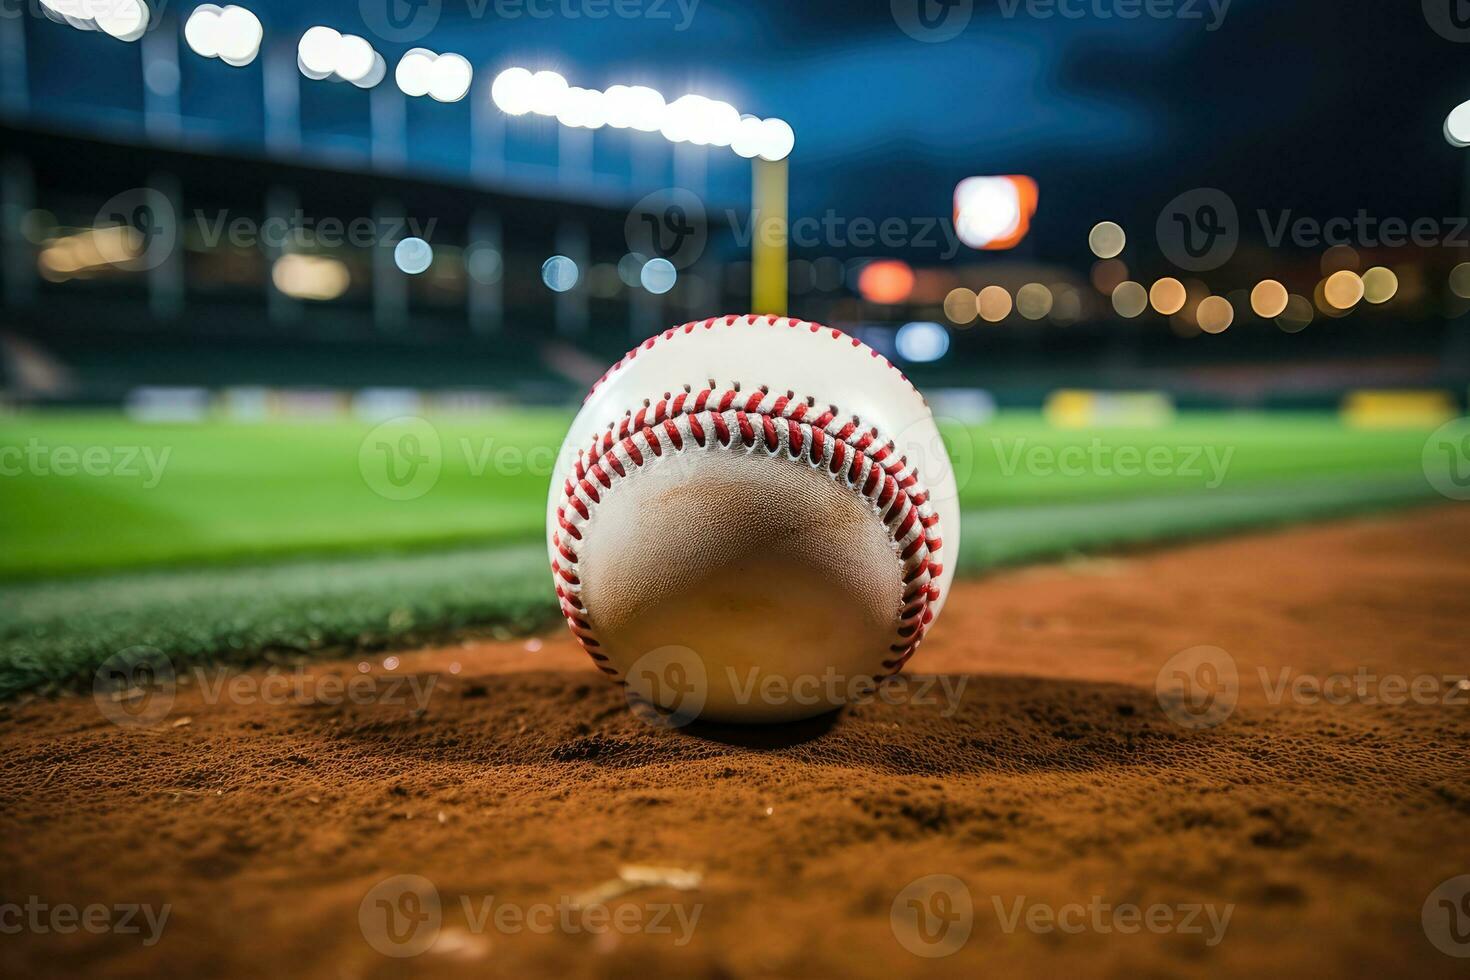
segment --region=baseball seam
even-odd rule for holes
[[[923,396],[907,377],[882,354],[840,330],[809,321],[771,315],[764,316],[749,314],[745,315],[730,315],[689,322],[666,330],[649,338],[629,351],[593,384],[583,402],[589,400],[608,379],[632,362],[644,351],[650,350],[662,341],[669,341],[678,336],[689,335],[700,329],[711,330],[718,326],[731,327],[736,325],[753,326],[760,324],[773,327],[806,328],[814,335],[826,331],[832,340],[848,340],[852,347],[867,351],[871,357],[877,359],[897,375],[923,401]]]
[[[813,401],[788,392],[774,396],[765,386],[743,397],[737,384],[721,393],[712,387],[669,394],[612,424],[578,455],[572,475],[566,480],[556,512],[552,568],[562,612],[574,636],[602,672],[617,678],[584,605],[577,547],[592,512],[615,482],[655,458],[717,447],[802,462],[862,497],[884,524],[902,565],[902,602],[890,658],[881,662],[887,677],[900,671],[916,650],[933,617],[932,605],[939,597],[941,539],[938,519],[916,472],[874,428],[863,429],[857,416],[842,420],[833,408],[816,412]]]

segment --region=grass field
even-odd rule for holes
[[[258,659],[263,653],[373,647],[431,637],[469,626],[521,631],[555,616],[541,544],[546,488],[568,413],[515,411],[483,419],[445,419],[415,430],[415,452],[439,459],[438,479],[411,486],[412,500],[385,481],[379,434],[369,422],[143,425],[107,415],[15,416],[0,422],[0,694],[74,682],[118,649],[143,644],[182,658]],[[947,429],[965,515],[960,567],[967,572],[1004,564],[1435,499],[1420,468],[1424,431],[1351,431],[1329,416],[1196,415],[1150,430],[1055,430],[1033,414],[1004,414],[988,426]]]

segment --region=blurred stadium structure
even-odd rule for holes
[[[667,31],[640,56],[635,25],[572,23],[562,50],[555,25],[486,23],[457,8],[413,42],[374,35],[365,3],[305,13],[273,0],[248,17],[236,7],[141,5],[141,0],[43,0],[0,17],[3,352],[7,401],[29,404],[123,405],[142,388],[233,392],[226,404],[307,411],[347,404],[337,392],[402,387],[455,392],[460,401],[568,401],[611,358],[664,326],[717,313],[779,310],[846,329],[888,353],[928,386],[986,390],[1002,405],[1038,406],[1056,389],[1144,389],[1166,392],[1181,406],[1336,407],[1355,388],[1464,390],[1470,379],[1470,248],[1444,224],[1440,241],[1399,247],[1267,245],[1247,219],[1230,261],[1201,273],[1175,267],[1154,239],[1158,202],[1203,182],[1162,150],[1152,150],[1167,193],[1137,196],[1153,205],[1107,203],[1113,186],[1076,187],[1078,171],[1034,150],[1025,125],[988,134],[985,155],[956,150],[944,166],[913,160],[913,179],[932,186],[904,203],[892,187],[871,185],[871,203],[854,205],[851,176],[825,196],[825,173],[864,145],[822,146],[831,125],[800,123],[848,93],[741,79],[733,56],[686,89],[749,90],[760,115],[743,118],[731,103],[658,98],[650,110],[641,84],[673,46],[706,46],[742,16],[716,10],[686,36]],[[947,209],[962,178],[1027,169],[1031,200],[1015,222],[975,241],[975,222]],[[1405,216],[1458,213],[1454,163],[1429,193],[1384,205]],[[793,231],[761,252],[767,226],[752,223],[753,201],[782,207],[789,152]],[[780,294],[752,297],[752,265],[790,251],[765,281]],[[886,23],[884,44],[905,45],[902,65],[935,52]],[[622,73],[598,48],[602,30],[645,70]],[[1364,201],[1328,198],[1317,214],[1354,213]],[[777,12],[750,12],[745,39]],[[1081,121],[1079,146],[1095,140],[1094,122]],[[1036,42],[1041,59],[1060,58],[1053,42]],[[1050,29],[1004,22],[998,32]],[[568,84],[610,80],[605,92]],[[868,12],[847,27],[873,28]]]

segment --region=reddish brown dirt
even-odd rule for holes
[[[385,676],[433,681],[425,711],[411,703],[343,704],[319,695],[268,707],[183,687],[166,717],[151,727],[105,722],[90,697],[12,704],[0,714],[0,903],[168,903],[170,915],[155,946],[138,934],[60,934],[17,923],[0,908],[5,975],[287,976],[417,974],[696,976],[1165,975],[1462,975],[1467,961],[1439,953],[1421,925],[1421,907],[1440,881],[1470,872],[1470,710],[1455,682],[1470,666],[1470,508],[1447,508],[1200,545],[1151,555],[1025,570],[960,585],[914,668],[966,683],[956,704],[870,703],[806,724],[770,729],[655,729],[631,714],[565,637],[407,653],[391,674],[375,659],[372,684]],[[671,912],[665,933],[476,926],[483,901],[526,909],[583,894],[634,863],[700,872],[702,884],[638,889],[610,903],[631,917],[681,902],[687,917],[699,908],[688,943]],[[1204,643],[1228,650],[1241,675],[1239,707],[1217,727],[1191,732],[1165,717],[1153,685],[1162,665],[1177,652]],[[442,903],[442,926],[416,958],[386,958],[366,942],[363,924],[380,939],[386,918],[368,890],[390,875],[412,873],[432,881]],[[909,953],[899,938],[936,952],[959,936],[926,918],[935,947],[890,916],[898,893],[917,877],[953,874],[973,897],[973,931],[956,953],[929,960]],[[1433,678],[1436,694],[1423,704],[1311,703],[1270,697],[1283,667],[1292,678],[1354,672]],[[1132,920],[1065,912],[1067,904],[1160,906],[1179,919],[1200,903],[1217,914],[1231,907],[1222,938],[1203,912],[1193,921],[1203,931],[1120,932]],[[1018,902],[1028,916],[1058,909],[1078,931],[1007,928]],[[353,663],[313,668],[309,681],[357,674]]]

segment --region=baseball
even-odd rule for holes
[[[647,340],[611,368],[589,393],[564,442],[547,502],[549,555],[562,611],[573,634],[602,672],[661,709],[713,721],[776,722],[822,714],[904,668],[944,605],[958,552],[959,512],[954,475],[923,395],[879,353],[838,330],[800,320],[771,316],[727,316],[684,324]]]

